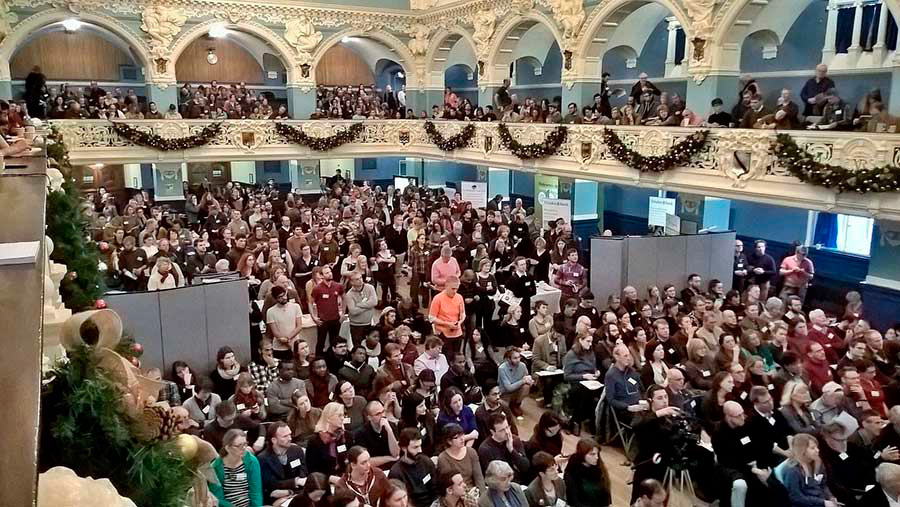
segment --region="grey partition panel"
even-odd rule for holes
[[[176,360],[184,360],[199,372],[207,372],[213,364],[209,359],[216,352],[208,348],[206,328],[207,315],[204,300],[204,286],[192,286],[159,292],[160,312],[163,334],[164,364],[169,365]]]
[[[670,283],[677,286],[685,282],[685,273],[687,245],[689,238],[680,236],[658,238],[662,241],[657,246],[657,277],[652,284],[657,286],[662,290],[665,285]],[[642,298],[647,297],[647,293],[638,290]]]
[[[709,280],[708,276],[711,257],[709,237],[706,235],[691,236],[687,242],[686,248],[685,265],[685,274],[683,278],[674,283],[683,286],[686,284],[686,277],[694,273],[700,274],[703,280],[702,290],[705,292],[706,288],[705,283]]]
[[[627,238],[627,262],[628,268],[626,280],[627,284],[635,287],[642,296],[645,292],[645,288],[652,284],[656,284],[659,279],[657,274],[658,258],[658,253],[663,246],[660,240],[665,238],[649,237]]]
[[[715,278],[719,279],[724,285],[726,292],[731,290],[732,284],[734,261],[733,263],[734,244],[736,237],[735,232],[710,235],[711,246],[710,279]]]
[[[214,359],[219,347],[227,345],[234,349],[238,359],[245,365],[250,359],[249,314],[249,300],[248,289],[246,279],[234,282],[225,284],[210,284],[204,286],[205,292],[206,314],[208,318],[206,322],[210,356]]]
[[[156,366],[162,368],[164,358],[163,353],[162,331],[160,318],[159,301],[156,293],[125,293],[121,294],[108,294],[104,296],[107,306],[118,314],[123,321],[124,331],[132,336],[144,349],[141,362],[148,367]]]
[[[606,297],[611,293],[619,293],[625,281],[626,272],[626,243],[624,239],[616,238],[591,238],[591,257],[590,284],[591,290],[595,296],[595,302],[598,307],[606,307]]]

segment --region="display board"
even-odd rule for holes
[[[543,211],[542,224],[546,225],[550,222],[562,218],[567,225],[572,223],[571,199],[544,198],[543,202]]]
[[[636,288],[640,298],[647,298],[649,286],[662,287],[669,283],[674,284],[679,291],[686,286],[687,276],[695,272],[702,277],[703,285],[713,278],[723,281],[726,291],[731,289],[735,231],[707,234],[670,236],[611,237],[595,237],[591,239],[591,251],[590,287],[598,302],[604,304],[609,294],[620,294],[623,288],[630,285]]]
[[[142,359],[142,368],[159,367],[166,376],[175,360],[184,360],[199,372],[208,372],[214,367],[216,353],[219,348],[226,345],[231,346],[242,364],[250,360],[249,313],[248,285],[246,279],[242,279],[150,292],[124,293],[107,293],[104,298],[109,308],[117,312],[123,320],[125,331],[133,336],[144,348]]]
[[[476,182],[478,181],[461,181],[461,190],[462,200],[472,203],[473,208],[486,208],[487,202],[488,185],[486,181]]]

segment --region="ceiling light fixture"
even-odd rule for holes
[[[352,39],[348,36],[344,36],[343,38],[342,36],[341,42],[347,44],[345,43],[349,43],[351,40]]]
[[[401,79],[405,77],[405,75],[402,71],[398,71],[400,72],[397,72],[396,76]]]
[[[62,24],[65,30],[70,32],[78,30],[82,26],[82,22],[74,18],[70,18],[63,21]]]

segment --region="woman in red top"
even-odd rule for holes
[[[339,488],[345,488],[354,493],[362,506],[372,506],[377,504],[389,487],[388,479],[382,470],[370,465],[370,453],[363,446],[355,446],[350,448],[347,454],[348,465],[347,470],[340,479],[337,484]]]

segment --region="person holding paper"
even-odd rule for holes
[[[590,390],[581,383],[585,381],[596,381],[600,375],[596,365],[596,356],[593,350],[593,334],[586,333],[578,336],[574,345],[565,355],[563,360],[564,380],[570,383],[571,389],[569,403],[573,407],[572,420],[572,428],[575,435],[580,435],[582,422],[590,420],[594,413],[594,408],[599,397],[599,390]],[[579,321],[583,320],[590,322],[586,317],[580,317]]]
[[[553,282],[554,286],[561,290],[563,298],[569,298],[581,295],[587,288],[587,269],[582,266],[578,263],[578,251],[573,248],[569,248],[566,252],[566,262],[557,269],[555,273]]]
[[[458,275],[450,275],[441,280],[442,292],[433,298],[429,311],[429,320],[431,321],[434,333],[445,342],[445,353],[451,353],[457,351],[463,335],[462,324],[466,318],[464,299],[457,293],[460,283]],[[442,252],[442,259],[435,260],[435,266],[442,262],[445,251],[449,255],[449,248],[444,248]],[[450,259],[447,263],[455,264],[455,259]],[[433,267],[432,281],[436,280]]]
[[[649,407],[649,403],[641,398],[641,394],[644,390],[641,382],[639,373],[632,368],[633,358],[627,346],[620,343],[614,347],[613,352],[614,362],[605,375],[606,393],[606,399],[612,409],[617,411],[617,415],[620,421],[627,424],[632,420],[634,414],[644,411]]]
[[[556,331],[552,330],[535,340],[533,350],[534,354],[532,366],[534,374],[539,377],[542,387],[545,406],[549,406],[552,401],[552,394],[557,385],[562,382],[563,355],[560,351],[560,347],[565,347],[565,340],[564,335]],[[557,372],[561,374],[552,374]]]

